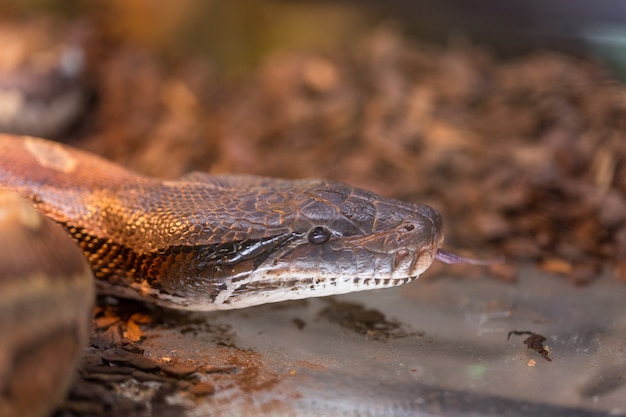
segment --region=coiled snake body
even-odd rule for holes
[[[175,181],[164,181],[138,175],[93,155],[41,139],[0,135],[0,185],[32,201],[35,207],[65,227],[83,250],[93,269],[101,291],[129,297],[147,299],[169,307],[199,310],[240,308],[270,302],[394,286],[411,281],[429,267],[443,239],[441,217],[429,206],[386,199],[370,192],[325,180],[284,180],[247,176],[211,176],[196,172]]]

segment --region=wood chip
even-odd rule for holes
[[[215,387],[212,383],[206,382],[199,382],[201,383],[194,384],[188,391],[197,396],[205,396],[213,394],[215,391]]]

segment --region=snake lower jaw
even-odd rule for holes
[[[264,304],[303,299],[337,295],[359,291],[389,288],[405,284],[416,279],[419,275],[399,278],[387,277],[352,278],[336,277],[317,278],[305,277],[292,277],[288,283],[282,285],[269,282],[259,282],[255,284],[246,284],[245,289],[237,288],[230,290],[218,299],[211,303],[205,303],[201,300],[185,300],[192,303],[185,306],[180,305],[176,306],[168,305],[172,307],[200,311],[227,310],[245,308]],[[164,298],[162,297],[157,303],[161,303]]]

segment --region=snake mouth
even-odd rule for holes
[[[323,277],[312,277],[308,275],[292,276],[278,281],[274,277],[246,282],[240,282],[223,290],[215,301],[211,308],[221,310],[244,308],[256,305],[315,297],[322,297],[343,294],[358,291],[389,288],[399,286],[415,280],[418,276],[392,277],[388,276],[374,277],[347,277],[343,276]],[[201,301],[192,309],[203,309]]]

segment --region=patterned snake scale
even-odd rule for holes
[[[96,156],[56,143],[29,137],[0,135],[0,186],[18,193],[33,203],[36,208],[63,226],[80,246],[93,269],[99,292],[147,300],[169,307],[196,310],[232,309],[273,302],[395,286],[413,281],[431,265],[443,240],[442,222],[439,214],[428,206],[387,199],[370,192],[328,180],[287,180],[249,176],[214,176],[202,173],[192,173],[173,182],[141,176]]]

